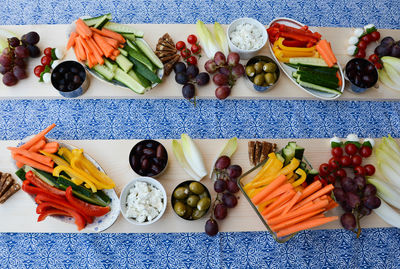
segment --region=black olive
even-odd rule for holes
[[[74,83],[80,85],[82,81],[81,82],[81,78],[77,75],[74,75],[73,80]]]

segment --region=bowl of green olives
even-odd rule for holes
[[[272,89],[277,83],[279,79],[280,75],[280,71],[275,61],[269,57],[265,56],[255,56],[248,61],[245,68],[245,71],[247,79],[247,84],[250,88],[255,90],[259,92],[265,92]]]
[[[174,212],[180,217],[186,220],[196,220],[201,218],[206,215],[211,205],[211,198],[210,194],[208,190],[201,182],[191,180],[180,183],[174,190],[171,198],[171,202]]]

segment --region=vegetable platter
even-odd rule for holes
[[[115,183],[105,173],[99,164],[90,156],[82,150],[68,144],[45,138],[45,134],[55,127],[54,123],[35,136],[29,136],[22,140],[17,147],[8,147],[18,170],[14,173],[23,181],[22,190],[31,196],[38,205],[35,212],[39,214],[38,222],[45,220],[49,215],[67,223],[76,224],[78,229],[87,232],[100,232],[106,230],[117,220],[120,210],[118,197],[114,189]]]
[[[67,32],[68,38],[67,49],[73,48],[76,56],[77,60],[84,64],[87,70],[96,78],[116,86],[128,88],[138,94],[142,94],[161,83],[164,71],[163,64],[155,54],[149,45],[143,38],[144,32],[136,29],[131,26],[115,23],[111,21],[111,14],[107,14],[100,16],[91,18],[87,17],[80,18],[71,24]]]
[[[269,48],[273,57],[290,80],[300,88],[306,92],[318,98],[328,100],[332,100],[340,97],[344,90],[345,85],[343,72],[341,67],[333,53],[329,43],[318,33],[310,31],[307,26],[292,19],[286,18],[276,18],[268,25],[269,39]]]

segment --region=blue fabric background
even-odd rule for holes
[[[62,139],[115,139],[152,138],[176,138],[184,131],[196,138],[229,138],[233,136],[245,138],[322,138],[334,135],[343,136],[352,131],[362,136],[378,137],[390,133],[399,138],[399,102],[302,101],[264,100],[227,100],[222,102],[215,100],[200,100],[196,108],[184,100],[115,100],[111,99],[90,100],[0,100],[0,140],[19,139],[36,132],[55,121],[57,126],[50,137]],[[400,234],[397,228],[365,229],[360,239],[355,239],[353,234],[344,230],[305,231],[285,244],[277,244],[267,232],[253,232],[221,233],[212,239],[203,233],[161,234],[60,234],[0,233],[0,268],[400,268]],[[314,26],[334,26],[353,27],[373,23],[382,28],[399,28],[400,18],[400,5],[398,1],[319,0],[272,1],[230,0],[214,1],[210,0],[112,1],[43,0],[39,1],[5,0],[0,11],[1,24],[51,24],[68,23],[81,15],[98,15],[108,12],[112,13],[115,21],[127,23],[194,23],[198,19],[211,23],[217,20],[222,23],[229,23],[236,18],[246,16],[255,18],[266,24],[275,17],[286,16]]]

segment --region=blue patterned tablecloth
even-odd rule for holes
[[[400,102],[322,101],[244,100],[199,100],[196,108],[184,100],[148,100],[117,99],[61,100],[0,100],[0,140],[20,139],[41,129],[54,122],[58,125],[50,136],[60,139],[103,139],[174,138],[185,132],[196,138],[228,138],[235,136],[242,138],[327,138],[333,135],[344,136],[350,132],[365,136],[379,137],[389,133],[400,138]],[[302,232],[286,244],[277,244],[267,232],[251,232],[221,233],[211,238],[202,233],[155,234],[60,234],[0,233],[0,268],[400,268],[400,234],[397,228],[380,229],[365,229],[360,239],[355,239],[353,234],[344,230],[326,230]],[[313,26],[361,26],[368,23],[373,23],[382,28],[399,28],[400,18],[400,5],[398,1],[344,0],[333,1],[303,0],[259,1],[245,0],[223,1],[203,0],[152,0],[130,1],[108,0],[99,1],[55,0],[10,1],[5,0],[0,11],[1,24],[47,24],[70,23],[74,18],[84,15],[96,15],[111,12],[116,21],[128,23],[193,23],[198,19],[211,23],[216,20],[226,24],[236,18],[246,16],[255,18],[266,24],[275,17],[287,16]]]

